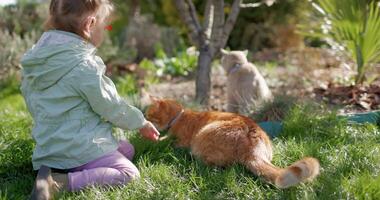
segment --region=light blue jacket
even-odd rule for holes
[[[62,169],[74,168],[89,162],[117,149],[117,142],[112,134],[112,124],[118,127],[131,130],[140,128],[145,124],[145,119],[141,111],[134,107],[127,104],[118,94],[112,81],[104,75],[106,67],[101,59],[95,55],[96,48],[78,36],[72,33],[54,30],[45,32],[35,46],[24,55],[21,62],[23,67],[21,91],[34,121],[32,136],[36,143],[32,159],[34,169],[39,169],[41,165]]]

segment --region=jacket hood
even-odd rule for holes
[[[91,44],[76,34],[62,31],[53,30],[44,33],[36,44],[22,57],[21,62],[23,69],[22,71],[23,79],[27,81],[30,86],[36,89],[41,90],[48,88],[56,83],[80,63],[88,56],[94,55],[97,49]]]

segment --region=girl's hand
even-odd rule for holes
[[[160,133],[158,131],[155,127],[151,122],[147,121],[145,125],[140,129],[139,130],[140,133],[143,137],[152,141],[158,141]]]

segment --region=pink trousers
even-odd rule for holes
[[[76,191],[80,190],[89,186],[99,186],[116,185],[125,184],[136,178],[140,176],[139,172],[135,165],[131,161],[134,155],[134,148],[129,142],[122,140],[119,144],[117,151],[112,152],[102,157],[92,161],[86,164],[69,170],[68,176],[69,182],[69,191]]]

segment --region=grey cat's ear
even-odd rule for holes
[[[228,51],[222,48],[221,47],[220,51],[222,55],[227,55],[228,53]]]
[[[142,89],[140,95],[140,103],[142,107],[146,107],[152,105],[154,102],[159,100],[159,98],[157,97],[155,97],[151,95],[144,89]]]
[[[160,100],[160,98],[152,95],[149,95],[149,97],[152,102],[152,103],[156,102]]]
[[[152,102],[150,98],[150,94],[143,88],[140,93],[140,103],[141,107],[146,107],[152,104]]]
[[[244,56],[248,56],[249,51],[248,50],[244,50],[243,53],[246,55]]]

